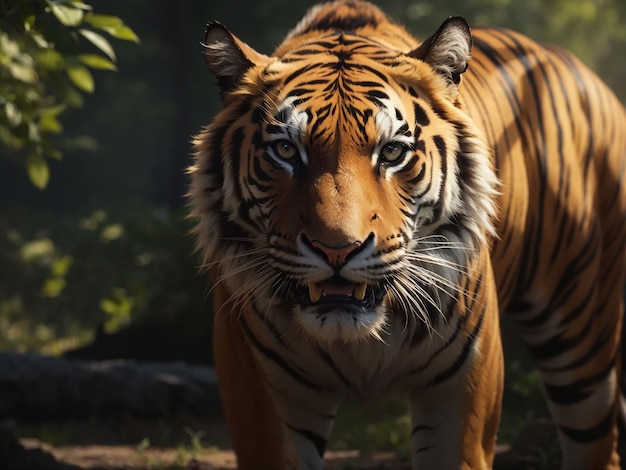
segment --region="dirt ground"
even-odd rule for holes
[[[112,446],[92,445],[77,447],[73,446],[48,449],[58,462],[90,470],[120,470],[181,468],[193,470],[232,470],[237,468],[234,454],[229,450],[217,450],[206,453],[202,452],[194,456],[181,459],[177,450],[169,448],[161,449],[150,449],[138,455],[136,447],[126,446]],[[360,456],[357,450],[356,451],[330,452],[326,459],[326,469],[334,470],[347,469],[380,470],[410,470],[408,463],[400,461],[392,453],[380,453],[368,456]],[[23,441],[25,446],[37,445],[36,442],[27,441]]]
[[[14,434],[20,436],[16,446],[20,453],[12,452],[7,470],[232,470],[237,468],[236,460],[227,440],[223,421],[178,423],[129,420],[116,420],[109,423],[100,422],[58,423],[16,423]],[[388,451],[365,455],[356,450],[327,452],[325,469],[333,470],[409,470],[410,464]],[[508,446],[499,446],[494,467],[498,470],[519,470],[534,467],[531,452],[512,449]],[[549,423],[539,423],[526,433],[532,441],[542,441],[553,429]],[[534,444],[526,442],[525,446]]]
[[[58,463],[58,470],[176,470],[180,469],[201,470],[232,470],[237,468],[235,458],[227,439],[224,423],[219,419],[210,423],[158,423],[133,420],[125,420],[120,423],[49,423],[45,425],[20,423],[17,427],[20,435],[19,443],[25,452],[33,455],[51,457]],[[352,469],[375,470],[408,470],[410,466],[389,452],[380,452],[373,455],[362,455],[357,450],[351,451],[327,451],[325,468],[332,470]],[[42,465],[38,469],[31,458],[21,465],[8,468],[19,470],[46,470],[55,468]],[[54,445],[41,440],[52,441]],[[198,439],[194,445],[194,435]]]

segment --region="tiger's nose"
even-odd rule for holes
[[[329,246],[318,240],[314,240],[310,242],[312,246],[323,254],[332,268],[339,269],[345,265],[348,259],[362,244],[360,241],[356,241],[350,244],[340,247],[335,247]]]

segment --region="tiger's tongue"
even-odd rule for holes
[[[339,284],[328,282],[321,282],[320,286],[326,295],[345,296],[350,296],[354,292],[357,287],[357,283],[345,283]]]

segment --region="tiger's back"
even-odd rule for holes
[[[501,309],[514,318],[541,373],[548,405],[558,425],[565,468],[595,468],[599,461],[580,451],[580,447],[592,442],[605,453],[615,446],[616,431],[614,424],[620,392],[618,369],[612,369],[619,361],[621,319],[623,315],[624,255],[626,235],[626,188],[622,180],[626,170],[626,116],[622,106],[610,90],[569,52],[557,48],[542,46],[512,31],[479,28],[474,31],[475,47],[463,92],[468,112],[483,131],[493,150],[502,192],[497,227],[498,236],[491,254]]]
[[[347,0],[315,6],[269,58],[256,52],[218,25],[208,30],[208,59],[222,91],[224,109],[197,138],[190,194],[198,222],[198,247],[215,283],[216,358],[226,415],[241,468],[319,467],[341,393],[369,396],[397,388],[408,393],[413,425],[411,440],[414,466],[484,468],[491,466],[500,408],[502,365],[498,312],[514,317],[541,373],[548,403],[557,424],[566,468],[619,468],[616,444],[619,395],[619,334],[623,309],[626,227],[626,119],[623,107],[603,83],[566,51],[543,46],[509,30],[475,28],[471,61],[469,31],[462,19],[450,18],[436,34],[420,43],[369,3]],[[264,423],[266,433],[248,423],[255,418]]]
[[[613,259],[623,248],[625,224],[626,194],[621,176],[626,169],[626,117],[623,107],[611,91],[591,72],[567,51],[539,44],[517,33],[496,28],[478,28],[473,31],[474,43],[471,66],[465,78],[463,96],[468,112],[481,129],[493,150],[502,192],[497,227],[498,236],[492,257],[495,267],[500,304],[515,311],[546,307],[547,297],[566,287],[566,271],[577,266],[559,266],[559,260],[583,259],[602,246],[601,234],[611,231],[609,241],[618,242],[609,258]],[[522,250],[511,250],[518,245]]]

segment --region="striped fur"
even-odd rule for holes
[[[214,286],[215,354],[226,418],[241,469],[319,469],[341,397],[372,399],[396,390],[406,394],[413,423],[411,439],[413,468],[491,468],[500,413],[503,369],[499,313],[515,317],[543,379],[548,403],[557,423],[564,457],[563,468],[617,468],[618,355],[625,262],[626,218],[626,114],[611,92],[568,52],[542,46],[510,30],[479,28],[471,32],[463,19],[450,17],[434,35],[420,43],[373,5],[355,0],[341,0],[314,7],[270,57],[256,52],[217,23],[208,27],[204,51],[221,91],[223,109],[196,138],[189,194],[200,256]]]

